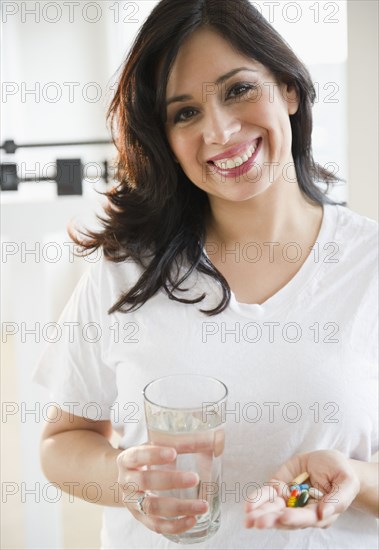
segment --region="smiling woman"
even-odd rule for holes
[[[107,212],[110,222],[101,234],[89,233],[92,238],[84,242],[71,233],[72,238],[90,251],[102,246],[105,254],[120,260],[130,257],[139,262],[143,254],[152,254],[142,278],[112,306],[110,313],[126,306],[125,310],[140,307],[162,287],[172,300],[187,303],[187,299],[181,296],[180,284],[196,269],[219,282],[223,289],[222,301],[209,314],[219,313],[225,309],[230,298],[230,288],[214,258],[211,263],[204,250],[211,241],[218,248],[229,240],[219,229],[216,237],[217,210],[223,198],[244,202],[241,206],[251,222],[255,201],[245,202],[271,187],[264,199],[286,203],[288,219],[298,218],[302,233],[307,235],[300,245],[312,247],[321,224],[321,204],[334,204],[316,183],[321,180],[328,186],[339,179],[314,162],[311,151],[312,105],[315,99],[315,91],[308,71],[269,23],[246,1],[233,2],[160,2],[145,23],[135,41],[120,79],[120,83],[108,112],[115,133],[114,137],[119,153],[117,178],[121,184],[109,194],[110,206]],[[271,227],[261,236],[272,242],[284,236],[279,226],[288,226],[288,220],[279,222],[280,213],[275,216],[275,228]],[[188,268],[181,278],[173,281],[170,273],[177,258],[182,255],[189,260]],[[308,221],[306,230],[297,212],[290,212],[289,192],[302,204],[303,215]],[[252,240],[249,234],[233,240]],[[261,237],[254,228],[251,232],[256,240]],[[291,238],[298,235],[298,228],[292,228]],[[204,296],[199,296],[189,302],[200,302]],[[262,217],[263,211],[260,205],[257,220]],[[165,33],[159,24],[165,20]]]
[[[377,338],[377,224],[330,200],[327,191],[336,178],[314,162],[311,145],[312,111],[315,93],[308,71],[282,39],[247,0],[161,0],[143,24],[125,64],[109,113],[118,155],[118,185],[109,193],[102,231],[71,235],[86,253],[100,248],[104,255],[80,281],[59,322],[102,326],[101,339],[62,340],[45,351],[34,378],[51,389],[54,401],[66,411],[56,423],[46,425],[42,443],[42,464],[47,477],[64,488],[74,478],[76,496],[86,499],[84,488],[95,479],[102,489],[99,503],[106,505],[101,548],[177,548],[159,535],[180,543],[192,535],[199,519],[209,518],[213,527],[202,539],[202,548],[361,548],[376,548],[377,470],[369,461],[378,448],[376,382]],[[178,432],[166,447],[159,438],[144,445],[142,390],[151,380],[176,373],[203,374],[224,380],[230,396],[225,432],[209,453],[192,445],[180,448]],[[217,449],[223,449],[224,473],[210,501],[206,489]],[[300,484],[289,502],[285,490],[297,479],[308,480],[307,488]],[[179,471],[174,466],[189,459],[200,473]],[[83,411],[70,421],[66,404],[74,401]],[[108,444],[114,427],[122,435],[118,450]],[[191,491],[192,498],[173,498],[169,490]],[[97,418],[88,418],[87,402],[97,404]],[[125,328],[122,340],[116,326]],[[269,405],[269,416],[261,413]]]

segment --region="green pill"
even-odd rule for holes
[[[295,504],[295,507],[304,507],[308,501],[309,499],[309,493],[307,490],[303,490],[300,495],[299,495]]]

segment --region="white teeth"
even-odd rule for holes
[[[249,160],[257,149],[259,142],[256,142],[256,144],[250,147],[242,156],[238,156],[232,159],[224,159],[217,161],[213,161],[216,166],[224,170],[227,169],[231,169],[240,166]]]

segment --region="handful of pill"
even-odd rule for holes
[[[310,499],[320,500],[324,495],[322,492],[314,487],[311,487],[309,483],[304,483],[309,479],[309,475],[307,472],[303,472],[296,477],[289,485],[290,495],[286,503],[287,507],[304,507]]]

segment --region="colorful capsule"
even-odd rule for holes
[[[291,482],[291,485],[297,484],[299,485],[306,481],[309,477],[309,476],[308,472],[304,472],[300,474]]]
[[[313,487],[310,487],[309,490],[309,496],[314,499],[319,500],[325,495],[319,490]]]
[[[287,486],[290,492],[290,495],[287,501],[287,507],[304,507],[308,502],[310,498],[317,500],[320,500],[324,495],[320,490],[310,486],[310,482],[305,483],[309,478],[308,472],[304,472],[295,477],[294,480]]]
[[[287,507],[296,507],[297,503],[297,497],[290,497],[287,502]]]
[[[307,503],[309,499],[309,493],[307,490],[303,490],[299,497],[298,497],[296,502],[295,505],[297,507],[304,507]]]

